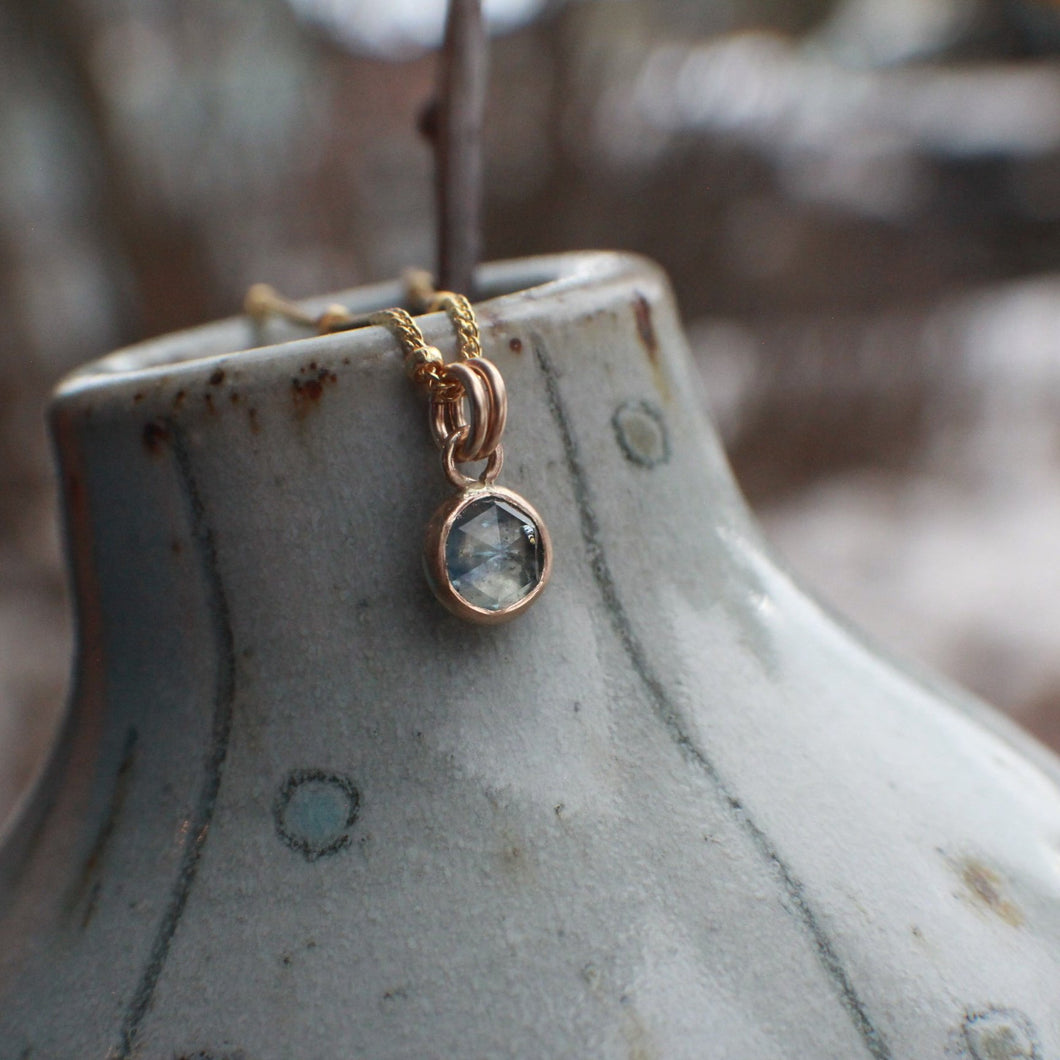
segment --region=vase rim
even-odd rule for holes
[[[325,344],[340,341],[348,351],[351,338],[366,351],[376,346],[385,329],[373,325],[319,336],[286,321],[270,321],[263,326],[244,314],[137,342],[79,367],[61,380],[53,395],[57,402],[119,383],[141,383],[187,370],[201,372],[205,366],[237,356],[247,365],[253,359],[273,360],[281,349],[299,358]],[[657,285],[663,271],[647,258],[628,252],[595,250],[566,252],[482,263],[476,270],[478,298],[474,304],[484,320],[512,318],[520,307],[570,295],[573,291],[639,279],[643,283]],[[405,302],[404,285],[398,278],[296,300],[298,307],[313,315],[338,302],[357,315]],[[444,312],[419,315],[425,330],[444,327]]]

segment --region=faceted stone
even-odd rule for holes
[[[469,604],[491,611],[500,611],[515,604],[533,590],[540,581],[544,562],[544,552],[539,531],[529,516],[507,500],[488,495],[467,504],[451,527],[445,547],[447,573],[454,588]]]

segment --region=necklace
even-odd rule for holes
[[[508,415],[507,389],[498,367],[483,356],[478,325],[470,301],[459,293],[434,290],[421,272],[409,275],[410,296],[428,312],[445,311],[456,333],[458,358],[446,364],[439,350],[429,345],[412,316],[402,308],[390,308],[354,317],[343,306],[332,306],[314,318],[261,283],[247,291],[246,311],[257,319],[273,312],[323,333],[370,325],[386,326],[401,347],[407,377],[428,396],[430,432],[441,453],[442,472],[457,491],[436,510],[427,525],[423,551],[424,570],[435,596],[453,615],[478,624],[501,624],[524,612],[541,594],[551,575],[552,549],[548,530],[539,512],[520,494],[495,484],[503,464],[502,438]],[[458,465],[485,463],[477,476],[466,475]]]

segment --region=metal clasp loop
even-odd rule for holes
[[[495,481],[503,464],[503,447],[499,443],[486,457],[486,466],[477,478],[466,476],[455,467],[458,460],[456,453],[467,437],[468,428],[464,426],[449,436],[443,447],[442,456],[443,471],[451,484],[461,490],[477,486],[489,486]]]
[[[459,388],[459,397],[434,396],[429,407],[429,422],[436,445],[444,449],[455,435],[463,433],[453,449],[454,460],[462,463],[487,459],[499,446],[506,425],[508,404],[505,384],[500,372],[493,363],[482,357],[449,363],[441,370],[441,377]]]

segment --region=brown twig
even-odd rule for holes
[[[481,249],[482,149],[487,67],[487,42],[480,0],[450,0],[444,45],[440,59],[438,97],[424,126],[434,145],[438,243],[438,283],[441,288],[472,294],[474,271]]]

